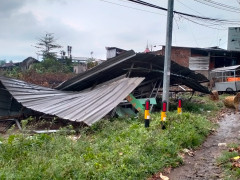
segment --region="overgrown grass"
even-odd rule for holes
[[[235,151],[232,152],[226,151],[225,150],[217,160],[217,163],[224,169],[225,179],[226,180],[239,180],[240,178],[240,168],[233,167],[233,162],[231,162],[231,158],[233,158],[240,155],[239,154],[239,153]],[[229,144],[229,148],[235,148],[239,146],[235,144],[231,144],[230,146]]]
[[[23,134],[17,134],[11,135],[6,139],[1,139],[0,150],[0,179],[144,179],[164,168],[170,166],[175,167],[182,163],[182,159],[178,154],[184,148],[193,148],[200,145],[208,134],[213,125],[208,121],[205,116],[189,112],[185,112],[181,115],[177,115],[176,112],[169,112],[167,117],[166,130],[161,130],[160,119],[160,112],[151,116],[151,121],[150,128],[144,128],[143,120],[131,118],[125,119],[102,120],[91,127],[83,129],[80,134],[80,138],[76,141],[70,139],[68,135],[60,134],[54,134],[48,135],[44,134],[31,136]]]
[[[220,101],[213,101],[209,100],[209,96],[207,95],[201,97],[196,95],[194,95],[190,100],[189,96],[182,95],[181,97],[182,101],[182,111],[185,112],[190,112],[196,114],[201,114],[208,117],[211,116],[215,116],[219,109],[223,108],[224,106],[222,99],[224,99],[226,95],[223,95],[219,96]],[[173,101],[175,102],[171,102],[170,110],[174,111],[175,110],[177,109],[177,101]]]

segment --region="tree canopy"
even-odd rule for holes
[[[53,51],[60,48],[62,48],[62,46],[56,43],[56,40],[54,36],[53,37],[53,33],[46,33],[46,35],[40,38],[39,39],[35,46],[38,50],[38,54],[39,52],[41,56],[42,54],[43,59],[52,58],[56,58],[57,54],[55,53],[58,53]]]
[[[6,60],[0,60],[0,66],[6,64]]]

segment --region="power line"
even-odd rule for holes
[[[179,0],[176,1],[181,4],[187,8],[199,14],[199,15],[203,15],[201,13],[195,10],[183,3]]]
[[[195,21],[184,17],[180,15],[178,16],[190,22],[194,23],[198,25],[204,26],[208,28],[220,30],[226,30],[226,28],[222,28],[222,29],[211,27],[212,26],[216,26],[216,25],[220,26],[222,24],[216,23],[207,22],[211,25],[207,25],[200,23],[199,23]],[[181,0],[177,0],[179,4],[180,3],[181,4],[185,7],[201,15],[203,15],[201,13],[193,9],[185,4],[181,2],[179,1]]]
[[[221,3],[211,0],[201,0],[212,4],[213,4],[227,8],[238,11],[240,11],[240,9],[233,6],[230,6],[226,4]]]
[[[174,11],[174,13],[179,14],[185,16],[187,16],[193,18],[207,20],[211,21],[224,22],[236,22],[240,23],[240,21],[230,20],[220,19],[216,18],[212,18],[208,17],[200,16],[195,15],[181,12],[177,11]],[[167,11],[167,9],[153,4],[145,2],[146,1],[136,0],[127,0],[138,4],[139,4],[150,7],[162,10]]]
[[[221,3],[217,3],[213,1],[205,0],[194,0],[197,2],[208,6],[211,7],[223,10],[230,12],[236,13],[240,13],[240,9],[225,5]]]
[[[212,29],[220,30],[225,30],[227,29],[222,27],[221,29],[220,28],[212,27],[212,26],[216,25],[221,26],[219,24],[215,24],[209,25],[197,22],[187,17],[179,15],[181,17],[184,19],[196,24],[199,25]]]
[[[125,5],[117,3],[112,2],[105,0],[101,0],[99,1],[103,1],[103,2],[116,5],[127,8],[141,11],[150,13],[155,14],[166,16],[165,14],[161,14],[156,12],[149,11],[137,8],[132,7]]]
[[[227,29],[223,26],[229,25],[233,25],[240,24],[240,21],[236,20],[229,20],[216,18],[212,18],[208,17],[195,15],[186,13],[183,13],[178,11],[174,11],[175,14],[180,16],[179,17],[188,21],[208,28],[220,30],[225,30]],[[134,3],[137,4],[158,9],[165,11],[167,11],[167,9],[150,3],[140,0],[120,0],[118,1],[128,2],[134,4]],[[165,14],[161,14],[156,12],[149,11],[133,7],[122,4],[117,3],[105,0],[99,0],[101,1],[112,4],[127,8],[133,9],[154,14],[162,15],[166,16]],[[220,28],[216,28],[216,26],[220,26]],[[195,11],[196,12],[199,14],[200,14],[199,12]],[[182,4],[186,6],[187,7],[185,4],[181,3]],[[202,22],[197,22],[197,21],[201,21]],[[188,7],[189,9],[191,8],[189,7]]]
[[[213,18],[201,16],[191,14],[175,11],[173,12],[176,14],[178,14],[183,16],[187,16],[187,17],[199,19],[204,20],[219,22],[226,23],[239,23],[240,25],[240,21],[232,20],[221,19],[217,18]],[[153,4],[149,3],[139,0],[127,0],[138,4],[139,4],[150,7],[162,10],[167,11],[167,9]]]

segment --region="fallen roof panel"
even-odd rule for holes
[[[58,86],[56,89],[60,90],[73,91],[79,91],[96,85],[125,74],[131,72],[129,77],[145,77],[145,81],[156,78],[163,79],[164,63],[164,57],[162,56],[149,53],[136,53],[132,50],[125,52],[118,56],[110,59],[95,67],[90,70],[80,74]],[[171,79],[170,83],[173,85],[178,84],[182,84],[186,85],[194,90],[205,93],[209,93],[209,90],[205,87],[203,87],[200,83],[209,81],[206,77],[201,74],[196,73],[188,68],[182,66],[172,61],[171,62]]]
[[[95,122],[99,120],[112,110],[115,107],[129,94],[145,79],[143,78],[124,78],[97,86],[93,89],[89,89],[81,92],[70,92],[56,90],[35,85],[18,80],[4,77],[0,77],[0,80],[3,85],[17,101],[21,103],[25,107],[45,114],[54,115],[67,120],[79,122],[83,122],[88,125],[91,125]],[[4,87],[0,87],[1,90]]]
[[[114,71],[116,70],[115,67],[124,62],[130,58],[136,56],[135,52],[132,50],[126,52],[121,54],[121,55],[106,61],[95,67],[68,80],[59,85],[56,89],[63,90],[77,91],[86,89],[87,88],[91,87],[92,83],[96,82],[98,83],[96,84],[100,84],[102,83],[118,77],[119,76],[123,75],[123,72],[121,71]],[[109,72],[109,75],[104,77],[102,76],[103,74],[101,73],[106,71]],[[81,87],[73,88],[79,81],[81,83]],[[95,79],[94,82],[93,82],[91,78],[94,76]],[[86,83],[82,83],[83,80]],[[90,86],[88,85],[91,84]]]

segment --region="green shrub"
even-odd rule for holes
[[[72,72],[72,68],[71,65],[64,64],[58,61],[57,59],[53,58],[47,58],[42,61],[42,62],[34,64],[32,68],[32,69],[38,73],[54,73],[58,72],[67,73]]]

